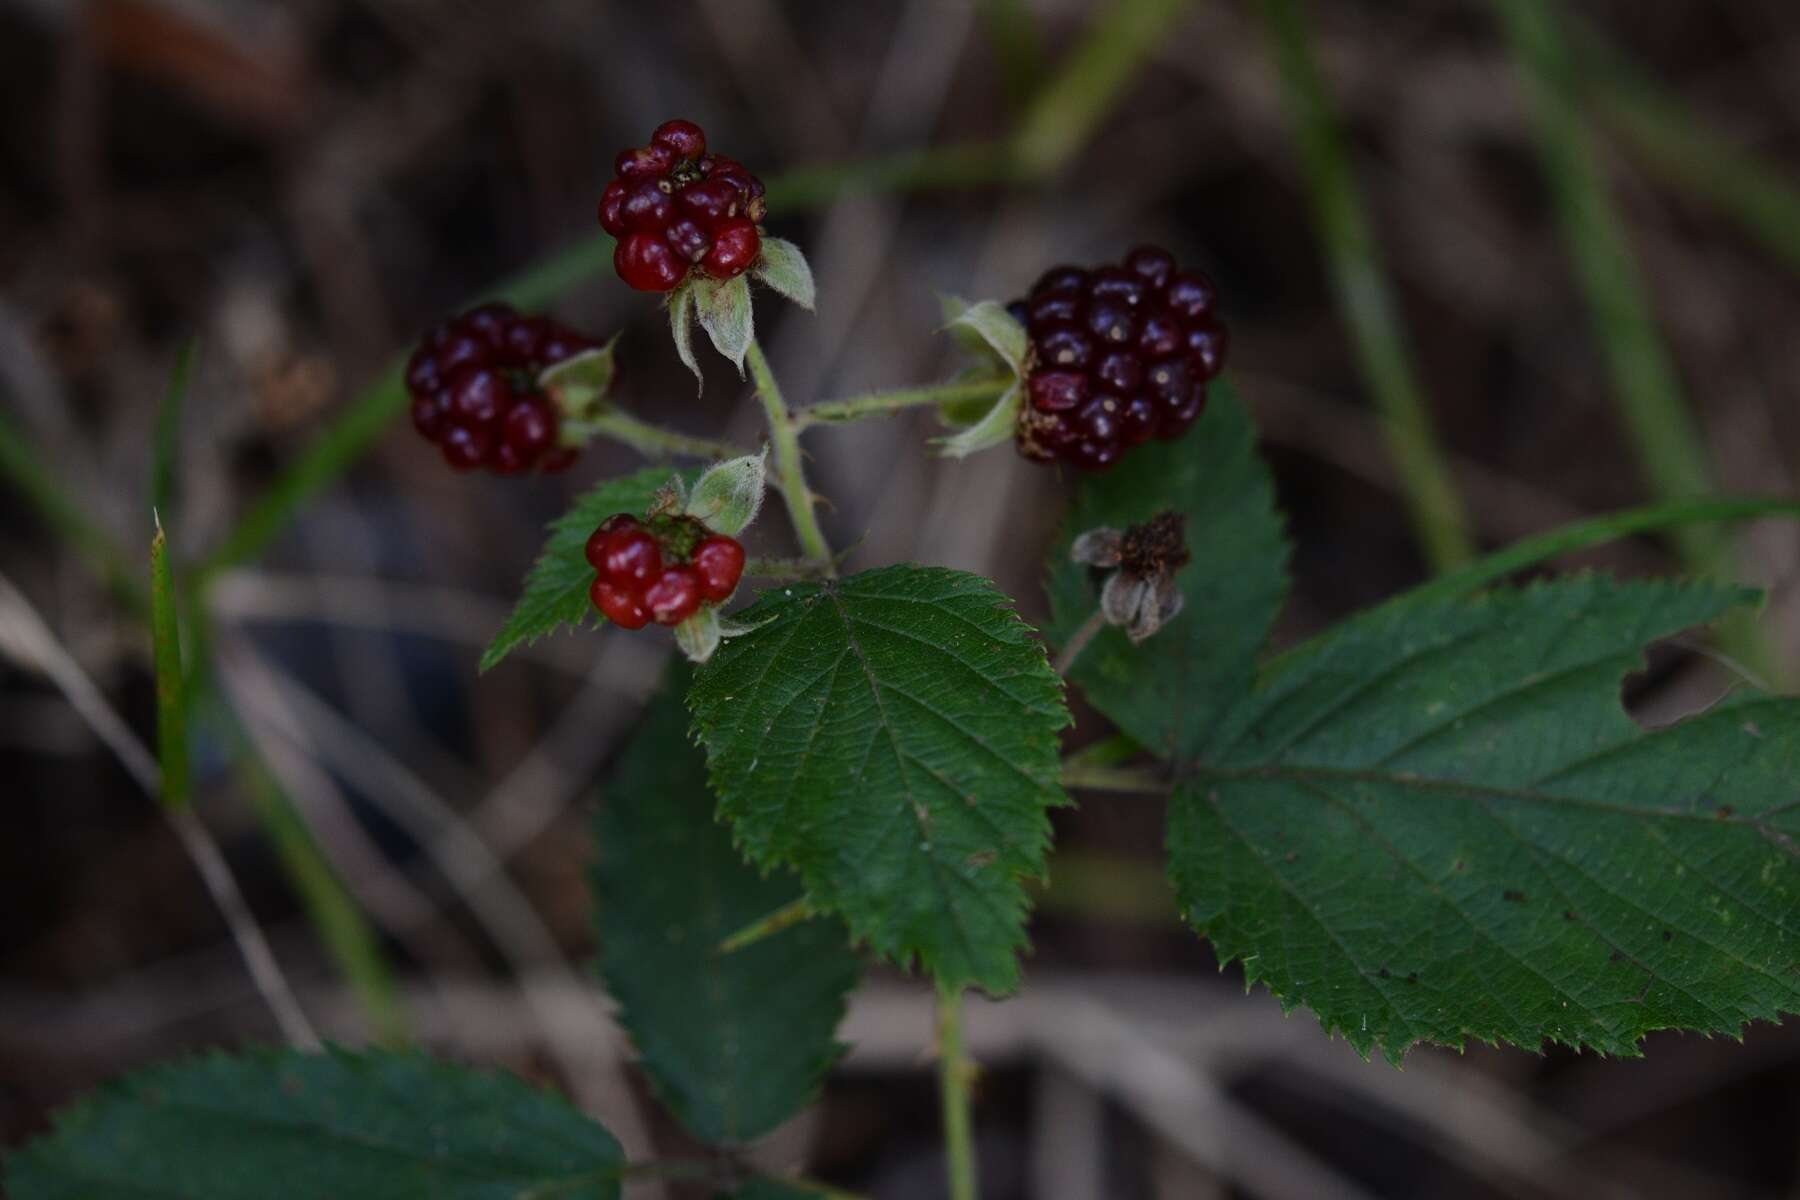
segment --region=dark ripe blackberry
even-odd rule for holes
[[[714,279],[734,278],[755,263],[761,252],[759,223],[765,214],[764,186],[740,162],[707,152],[704,132],[691,121],[671,120],[658,127],[647,146],[622,151],[615,163],[616,175],[603,192],[598,209],[599,224],[618,240],[614,266],[623,281],[636,290],[666,292],[676,288],[693,268]]]
[[[1060,265],[1044,273],[1026,296],[1006,308],[1028,329],[1027,386],[1016,435],[1019,451],[1032,460],[1065,462],[1084,469],[1103,469],[1115,463],[1124,451],[1152,438],[1173,439],[1185,433],[1205,408],[1207,383],[1223,369],[1228,343],[1226,330],[1216,317],[1216,290],[1203,274],[1180,271],[1174,257],[1160,248],[1145,246],[1132,250],[1121,262],[1088,270]]]
[[[547,473],[562,470],[574,461],[575,450],[557,445],[559,422],[555,407],[539,389],[536,380],[543,369],[596,346],[593,340],[539,316],[522,316],[503,303],[489,303],[433,328],[410,356],[403,377],[410,399],[409,411],[415,430],[439,447],[447,461],[459,471],[484,467],[506,476],[534,469]]]

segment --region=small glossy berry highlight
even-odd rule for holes
[[[506,304],[483,305],[431,329],[408,360],[404,375],[414,428],[439,448],[447,461],[460,472],[483,467],[505,476],[536,469],[544,474],[562,470],[573,462],[577,452],[557,445],[559,422],[555,407],[537,386],[540,371],[599,343],[539,316],[522,316]]]
[[[1207,384],[1223,370],[1228,342],[1225,326],[1217,319],[1215,287],[1203,274],[1180,271],[1173,256],[1160,248],[1142,245],[1119,262],[1092,269],[1058,265],[1043,274],[1026,297],[1006,306],[1028,332],[1026,403],[1022,406],[1015,440],[1021,453],[1037,462],[1059,461],[1093,471],[1114,465],[1125,451],[1152,438],[1177,439],[1197,420],[1205,405]]]
[[[734,538],[711,532],[699,521],[689,516],[656,516],[642,520],[626,512],[607,517],[588,537],[583,553],[597,573],[590,590],[590,601],[610,622],[635,630],[652,621],[667,626],[679,625],[706,605],[722,603],[731,596],[741,578],[746,560],[743,548]]]
[[[623,150],[615,161],[616,176],[603,191],[598,209],[599,224],[618,240],[614,267],[622,280],[638,291],[666,292],[676,288],[692,269],[715,279],[732,279],[753,265],[761,254],[761,223],[766,209],[764,185],[737,161],[708,152],[704,131],[691,121],[671,120],[655,129],[647,146]]]

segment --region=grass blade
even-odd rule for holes
[[[1070,159],[1088,141],[1146,55],[1188,5],[1188,0],[1115,0],[1095,21],[1084,41],[1069,53],[1055,75],[1042,86],[1011,141],[1014,159],[1027,175],[1049,174]]]
[[[1800,271],[1800,181],[1726,139],[1720,132],[1701,122],[1680,98],[1660,87],[1652,76],[1624,58],[1591,30],[1577,29],[1575,39],[1584,94],[1602,121],[1625,138],[1647,169],[1667,183],[1713,206],[1795,271]]]
[[[1517,572],[1582,549],[1636,535],[1686,529],[1695,525],[1769,517],[1800,519],[1800,500],[1777,498],[1700,497],[1659,503],[1607,514],[1571,524],[1523,540],[1406,593],[1403,599],[1436,598],[1466,595]]]
[[[187,809],[191,797],[186,726],[186,689],[180,648],[178,606],[165,533],[158,517],[150,551],[151,573],[151,614],[156,686],[158,755],[161,769],[160,797],[164,807],[175,813]]]
[[[10,421],[0,415],[0,477],[10,482],[58,537],[70,545],[127,608],[140,616],[148,611],[148,601],[139,576],[116,541],[69,497],[45,462],[44,457]]]
[[[1545,0],[1498,0],[1492,7],[1505,34],[1534,114],[1537,139],[1557,218],[1600,338],[1622,416],[1644,475],[1657,495],[1668,500],[1699,495],[1711,490],[1703,436],[1685,401],[1672,360],[1656,328],[1642,281],[1626,240],[1623,224],[1608,197],[1589,132],[1576,105],[1576,72],[1555,11]],[[1720,566],[1721,545],[1692,529],[1676,534],[1688,569],[1704,574]]]
[[[1416,378],[1390,282],[1379,257],[1333,107],[1312,53],[1301,0],[1262,0],[1262,14],[1272,40],[1290,118],[1297,135],[1314,219],[1329,265],[1337,301],[1350,328],[1364,378],[1375,398],[1416,536],[1428,561],[1439,571],[1465,562],[1474,554],[1466,514],[1437,441],[1429,411]]]
[[[407,1023],[394,973],[379,936],[330,863],[306,823],[243,736],[238,738],[238,777],[289,881],[298,895],[313,929],[351,988],[377,1041],[396,1045],[408,1039]]]

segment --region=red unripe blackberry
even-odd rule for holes
[[[678,286],[692,268],[718,280],[736,277],[755,263],[761,251],[759,224],[765,214],[764,185],[737,161],[707,152],[705,134],[696,123],[673,119],[658,127],[647,146],[623,150],[615,161],[615,177],[604,189],[598,208],[599,224],[620,242],[615,251],[615,267],[621,279],[636,290],[666,292]]]
[[[422,436],[439,446],[446,460],[460,471],[483,466],[507,476],[534,468],[547,473],[567,468],[577,451],[556,445],[560,420],[554,406],[536,385],[542,369],[596,346],[593,340],[539,316],[522,316],[505,304],[490,302],[432,329],[410,356],[404,372],[412,423]]]
[[[643,602],[655,622],[667,626],[673,626],[693,615],[698,609],[703,599],[700,578],[693,568],[686,566],[676,566],[665,569],[643,592]]]
[[[734,539],[716,534],[703,539],[694,549],[691,563],[699,578],[703,597],[709,601],[718,602],[730,598],[742,576],[746,558],[742,545]]]
[[[1029,295],[1006,306],[1026,328],[1029,339],[1026,396],[1015,437],[1021,454],[1038,461],[1061,461],[1085,469],[1102,469],[1115,463],[1124,451],[1153,437],[1173,440],[1187,430],[1205,408],[1206,386],[1223,368],[1227,347],[1226,329],[1216,317],[1216,289],[1202,274],[1179,271],[1173,256],[1160,248],[1145,246],[1132,250],[1122,262],[1087,270],[1071,266],[1054,267],[1037,280]]]
[[[731,596],[741,578],[746,560],[743,548],[734,538],[709,532],[701,522],[689,516],[654,516],[642,521],[626,512],[609,517],[588,536],[583,553],[596,572],[589,598],[605,617],[626,628],[639,628],[652,619],[662,625],[677,625],[694,614],[704,604],[718,604]]]
[[[635,527],[616,530],[607,538],[599,571],[616,584],[639,589],[647,587],[661,575],[663,567],[661,553],[656,539],[647,531]]]
[[[650,615],[637,592],[623,588],[603,578],[596,578],[590,588],[590,601],[611,622],[625,629],[639,629],[649,623]]]

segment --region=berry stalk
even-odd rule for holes
[[[794,414],[795,427],[802,430],[817,424],[841,424],[889,414],[906,408],[941,404],[991,402],[997,400],[1015,381],[1010,378],[996,378],[938,384],[914,388],[880,391],[813,405]]]
[[[768,422],[777,480],[803,553],[806,557],[825,563],[827,577],[835,573],[831,551],[814,510],[814,498],[805,476],[795,415],[787,406],[759,341],[751,339],[746,360]]]
[[[971,1113],[973,1065],[964,1056],[961,1028],[961,990],[938,986],[938,1013],[937,1028],[941,1111],[945,1137],[950,1200],[978,1200],[979,1191],[976,1160],[973,1146]]]
[[[619,410],[609,410],[584,420],[564,420],[562,427],[562,444],[577,448],[594,437],[604,437],[628,446],[647,458],[687,457],[705,459],[726,459],[743,455],[749,452],[728,442],[683,434],[648,423]]]

